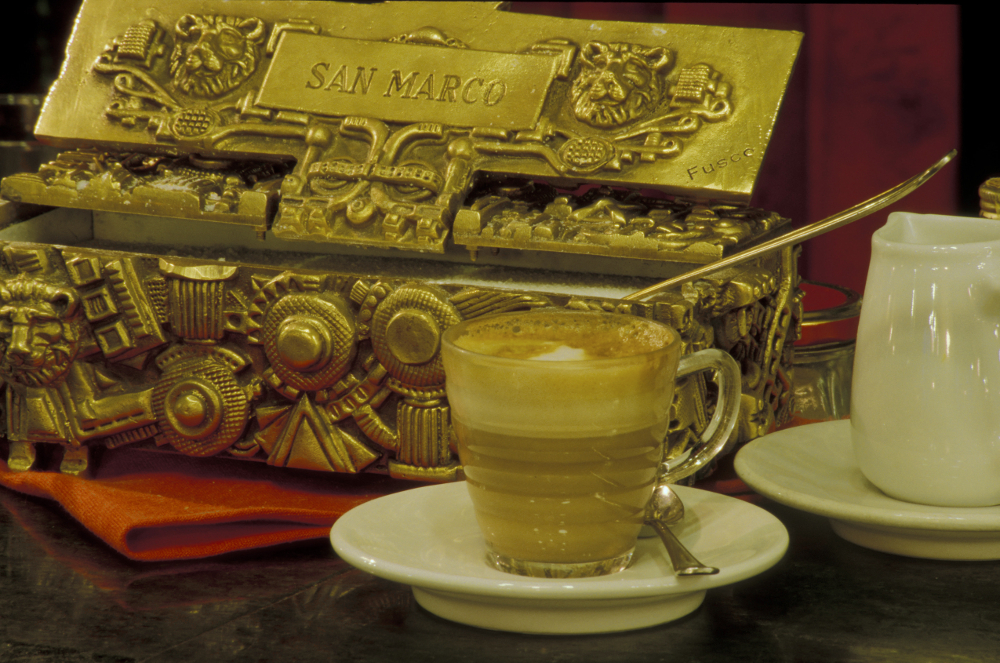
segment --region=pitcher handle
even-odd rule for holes
[[[739,366],[730,354],[716,348],[710,348],[681,357],[676,376],[676,380],[697,372],[712,370],[716,371],[716,382],[718,389],[718,400],[711,420],[701,436],[701,442],[692,455],[679,465],[669,470],[661,477],[661,481],[672,483],[696,473],[715,458],[724,448],[737,422],[740,410],[741,392],[741,374]]]

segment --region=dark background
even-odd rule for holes
[[[939,6],[921,5],[849,6],[762,4],[660,3],[512,2],[512,11],[589,19],[695,23],[801,30],[806,36],[753,203],[791,217],[797,226],[813,221],[877,194],[929,165],[950,147],[959,148],[959,158],[922,191],[895,207],[913,211],[978,215],[978,186],[989,177],[1000,175],[1000,159],[996,129],[999,104],[994,90],[997,53],[993,16],[988,3]],[[825,136],[826,145],[851,144],[856,156],[819,168],[836,193],[830,194],[803,173],[826,159],[824,153],[802,149],[814,110],[816,72],[838,71],[838,61],[853,50],[896,51],[911,64],[893,70],[897,76],[912,75],[913,48],[933,67],[949,67],[947,75],[958,79],[958,93],[942,88],[939,95],[941,73],[929,89],[899,93],[899,117],[939,103],[938,115],[945,115],[957,144],[920,150],[881,140],[881,127],[861,127],[859,132],[843,131],[852,112],[849,106],[835,106],[828,111],[842,117],[823,126],[836,125],[837,136]],[[57,76],[80,0],[26,0],[7,4],[3,11],[3,38],[0,43],[0,94],[44,93]],[[887,211],[807,244],[799,264],[803,276],[862,290],[868,257],[867,237],[885,221]],[[851,179],[851,170],[876,160],[893,163],[895,150],[903,163],[879,181]],[[874,119],[890,131],[895,121],[892,116]],[[831,63],[819,62],[828,42]],[[957,16],[941,22],[927,16]],[[828,25],[831,16],[839,17],[837,26]],[[875,20],[885,21],[885,26],[871,26]],[[853,24],[849,11],[859,11]]]

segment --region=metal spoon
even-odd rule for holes
[[[696,559],[670,530],[668,525],[682,520],[684,516],[684,505],[668,484],[659,484],[654,490],[653,495],[646,508],[644,519],[646,523],[656,530],[663,542],[677,576],[702,575],[718,574],[720,569],[706,566]]]

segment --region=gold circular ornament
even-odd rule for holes
[[[161,432],[157,439],[159,444],[168,444],[185,455],[200,457],[214,455],[228,448],[241,437],[249,418],[250,404],[246,394],[227,364],[209,355],[173,362],[154,387],[152,398],[154,412]]]
[[[222,401],[213,384],[197,377],[192,377],[176,383],[168,391],[164,400],[164,413],[172,428],[183,437],[195,440],[203,439],[218,429],[222,416]]]
[[[276,335],[275,347],[284,364],[298,371],[305,372],[313,372],[327,366],[332,358],[333,342],[329,329],[320,320],[308,315],[293,315],[280,323]]]
[[[445,379],[443,365],[440,355],[440,334],[461,319],[456,309],[447,299],[447,293],[431,286],[410,284],[398,288],[383,300],[375,311],[371,325],[372,346],[378,360],[390,375],[405,385],[413,387],[426,387],[444,384]]]
[[[272,304],[264,313],[261,331],[261,340],[272,370],[282,383],[300,391],[314,391],[331,386],[350,369],[357,349],[357,334],[355,322],[348,306],[341,296],[299,293],[285,295]]]
[[[392,354],[403,364],[412,365],[425,364],[435,356],[440,346],[441,331],[433,315],[425,311],[408,309],[397,312],[388,322],[385,332],[386,342]]]

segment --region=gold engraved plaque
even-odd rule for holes
[[[334,38],[300,33],[284,33],[279,42],[256,102],[260,107],[299,111],[329,116],[361,116],[396,122],[438,122],[456,126],[526,129],[535,127],[559,62],[556,55],[509,54],[461,49],[446,50],[429,46]]]

